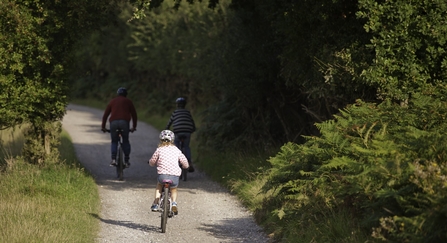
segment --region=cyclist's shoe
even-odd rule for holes
[[[117,166],[116,160],[112,160],[112,163],[111,161],[110,166]]]
[[[190,173],[195,171],[194,167],[191,165],[190,165],[188,169],[188,173],[189,171]]]
[[[131,164],[130,163],[128,160],[126,163],[125,161],[125,167],[128,168],[129,168]]]
[[[179,214],[178,213],[178,207],[176,202],[173,202],[172,205],[172,211],[174,214],[175,215]]]
[[[154,204],[151,206],[151,210],[154,212],[157,212],[158,210],[158,204]]]

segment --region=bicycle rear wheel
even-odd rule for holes
[[[164,187],[163,196],[162,195],[163,200],[162,211],[161,221],[161,225],[162,233],[165,233],[166,231],[166,226],[168,218],[169,212],[169,208],[170,210],[169,204],[170,204],[168,196],[169,190],[167,187]]]
[[[120,143],[118,143],[118,147],[117,162],[116,171],[117,169],[117,176],[118,180],[122,181],[123,179],[123,175],[124,165],[124,155],[122,147]]]

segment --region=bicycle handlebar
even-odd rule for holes
[[[105,128],[100,130],[104,132],[103,133],[107,132],[110,133],[110,129],[107,129]],[[133,128],[128,130],[133,133],[133,132],[137,130]],[[122,132],[122,130],[121,129],[117,129],[117,131]]]

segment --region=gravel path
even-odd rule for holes
[[[125,181],[115,181],[115,168],[109,166],[110,158],[110,137],[108,133],[104,134],[100,130],[101,119],[103,111],[82,106],[74,105],[69,105],[63,121],[63,127],[70,134],[79,160],[93,175],[98,186],[102,206],[100,215],[95,215],[101,224],[97,242],[174,242],[204,242],[208,243],[217,242],[268,242],[268,238],[255,223],[250,213],[226,190],[211,180],[203,173],[198,170],[188,175],[188,182],[180,181],[178,201],[179,214],[173,218],[169,219],[166,233],[161,233],[160,224],[160,213],[154,213],[149,210],[153,200],[156,180],[156,169],[146,163],[157,147],[159,131],[142,122],[138,122],[137,131],[129,135],[132,147],[131,158],[131,167],[124,171]]]

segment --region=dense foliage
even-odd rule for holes
[[[359,1],[358,17],[367,19],[364,29],[372,35],[371,43],[365,46],[374,52],[374,62],[358,74],[364,77],[366,82],[378,87],[378,95],[384,102],[377,104],[360,101],[341,110],[335,119],[316,124],[322,136],[309,136],[304,144],[289,143],[283,146],[281,152],[270,160],[272,164],[271,179],[264,189],[278,189],[278,196],[273,200],[279,204],[278,216],[289,219],[309,211],[337,211],[343,208],[351,210],[354,217],[362,219],[364,230],[371,232],[373,237],[391,242],[441,242],[447,239],[445,224],[446,217],[445,204],[446,171],[445,130],[447,59],[445,51],[447,6],[444,1],[419,1],[415,2],[401,1]]]
[[[370,83],[375,84],[379,87],[379,95],[397,100],[406,100],[415,92],[427,94],[436,93],[439,86],[445,86],[447,71],[446,45],[447,39],[447,2],[440,0],[425,0],[408,2],[404,0],[378,2],[374,0],[359,0],[361,10],[357,13],[360,18],[368,19],[364,29],[374,35],[368,47],[375,52],[374,64],[367,68],[362,73]]]
[[[335,119],[317,124],[322,136],[309,136],[306,143],[300,145],[292,143],[285,144],[278,155],[270,159],[273,169],[264,190],[276,188],[278,192],[273,200],[280,202],[277,214],[286,219],[295,217],[308,211],[349,209],[355,217],[361,218],[363,227],[371,232],[374,237],[394,242],[441,242],[447,239],[445,220],[447,216],[445,208],[446,196],[447,151],[445,145],[447,104],[444,99],[432,98],[418,95],[410,101],[410,108],[383,101],[380,105],[360,101],[340,111]]]
[[[119,85],[127,86],[132,97],[149,112],[162,114],[173,110],[172,101],[179,95],[188,96],[190,108],[195,111],[204,109],[202,126],[199,131],[201,143],[217,147],[223,144],[233,148],[244,145],[261,147],[281,144],[287,141],[300,142],[302,135],[318,132],[312,123],[329,119],[334,112],[357,99],[375,100],[375,88],[365,83],[359,73],[373,59],[366,46],[371,36],[362,29],[365,21],[357,20],[355,14],[358,9],[357,1],[304,1],[300,4],[284,1],[219,1],[211,10],[207,1],[189,4],[184,1],[180,2],[164,1],[145,14],[146,18],[132,19],[131,7],[125,7],[121,16],[113,21],[117,25],[105,27],[85,42],[87,47],[78,53],[81,57],[77,71],[88,76],[77,81],[75,97],[101,97],[105,102]]]
[[[71,1],[39,1],[4,0],[0,2],[0,66],[0,97],[1,101],[0,112],[0,130],[24,123],[32,124],[27,136],[27,142],[24,153],[32,162],[41,163],[48,156],[53,156],[56,151],[55,147],[60,131],[58,123],[63,116],[67,102],[68,86],[66,75],[71,63],[71,51],[78,38],[94,25],[108,13],[107,9],[113,4],[108,1],[87,1],[83,0]]]

